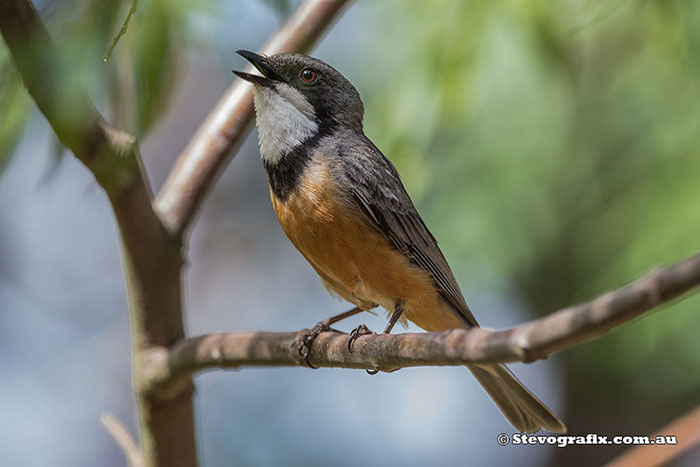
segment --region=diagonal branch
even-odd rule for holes
[[[675,436],[678,444],[649,444],[639,445],[624,452],[605,465],[609,467],[647,467],[672,465],[672,461],[677,460],[688,451],[700,445],[700,406],[683,415],[662,428],[656,433],[649,436],[650,440],[654,440],[659,436]]]
[[[103,413],[100,418],[100,422],[106,431],[110,433],[124,454],[128,467],[145,467],[145,461],[140,448],[129,432],[113,414],[109,413]]]
[[[191,222],[207,193],[247,135],[253,118],[252,95],[252,85],[241,80],[236,80],[219,101],[178,158],[156,201],[156,208],[171,232],[181,234]],[[283,52],[306,52],[316,42],[348,0],[306,0],[284,26],[273,35],[261,49],[261,53],[272,54]]]
[[[115,196],[135,183],[140,183],[138,150],[133,137],[110,126],[102,117],[92,103],[71,70],[67,66],[68,61],[64,60],[60,50],[55,46],[32,4],[27,0],[0,0],[0,31],[27,89],[63,144],[73,152],[77,158],[91,170],[100,184],[110,196]]]
[[[600,296],[588,302],[563,309],[546,316],[507,330],[495,331],[479,328],[431,333],[413,333],[365,336],[356,340],[352,354],[347,350],[348,334],[324,332],[314,341],[311,362],[314,366],[371,369],[390,371],[403,367],[430,365],[438,366],[520,361],[525,362],[546,358],[552,353],[573,347],[606,333],[618,325],[627,322],[700,286],[700,253],[671,266],[655,270],[628,285]],[[247,366],[300,366],[304,364],[297,351],[297,343],[302,333],[237,332],[225,334],[211,334],[181,341],[169,350],[150,356],[146,376],[151,387],[166,386],[173,381],[201,369],[214,368],[237,368]]]
[[[75,74],[51,39],[30,0],[0,0],[0,32],[30,94],[60,139],[92,172],[109,197],[120,230],[132,328],[134,385],[138,403],[143,461],[148,466],[193,466],[197,464],[192,396],[194,388],[191,378],[182,378],[166,392],[149,391],[150,380],[145,377],[152,355],[184,338],[181,297],[182,233],[227,159],[226,155],[242,140],[252,116],[250,89],[239,84],[231,88],[176,165],[158,209],[154,209],[151,190],[141,163],[137,143],[133,137],[111,127],[97,111]],[[266,46],[266,51],[306,50],[317,38],[347,0],[307,0],[300,10]],[[159,211],[166,215],[164,223],[158,215]]]
[[[142,356],[151,347],[168,346],[184,337],[184,327],[182,318],[180,273],[182,264],[180,239],[169,234],[152,208],[152,194],[141,165],[138,148],[134,138],[109,126],[90,101],[75,73],[61,55],[62,49],[55,46],[30,0],[0,0],[0,32],[30,94],[60,139],[92,172],[109,197],[120,232],[132,327],[134,375],[141,426],[141,438],[144,456],[148,465],[196,465],[193,406],[191,396],[194,390],[192,381],[183,378],[180,385],[167,396],[148,394],[140,390]]]

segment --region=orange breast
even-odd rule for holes
[[[339,201],[337,186],[324,162],[316,162],[307,169],[297,188],[283,202],[271,192],[272,203],[283,229],[290,240],[324,280],[328,288],[355,305],[366,306],[377,304],[391,311],[399,300],[403,301],[405,311],[404,317],[426,330],[431,331],[463,327],[462,322],[440,297],[429,274],[411,263],[406,257],[392,247],[384,235],[371,225],[360,211]]]

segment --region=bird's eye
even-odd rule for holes
[[[309,68],[306,68],[301,71],[300,76],[300,77],[302,81],[307,83],[311,83],[317,80],[318,75],[315,71]]]

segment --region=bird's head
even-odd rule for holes
[[[363,105],[357,90],[341,73],[323,61],[301,54],[283,53],[267,57],[248,51],[240,50],[236,52],[252,63],[262,76],[236,71],[235,74],[255,85],[254,99],[261,154],[267,163],[273,163],[296,146],[317,135],[330,134],[337,128],[347,128],[362,132]]]

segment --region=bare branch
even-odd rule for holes
[[[640,445],[624,452],[609,463],[606,467],[648,467],[670,465],[673,460],[700,444],[700,406],[680,417],[649,437],[653,441],[658,436],[676,436],[678,444],[674,445],[667,444],[645,445]]]
[[[218,102],[177,160],[156,201],[156,208],[171,232],[180,233],[185,230],[195,215],[205,196],[247,135],[250,129],[253,116],[252,99],[252,85],[237,79]],[[283,52],[303,52],[309,50],[322,34],[348,0],[306,0],[284,26],[273,35],[262,48],[260,52],[268,55]]]
[[[0,0],[0,31],[27,89],[61,141],[91,170],[108,195],[116,217],[122,239],[122,254],[127,281],[134,347],[134,384],[138,401],[144,462],[149,465],[193,466],[197,463],[192,398],[194,388],[191,378],[182,378],[166,392],[149,392],[144,372],[150,356],[158,349],[166,348],[184,337],[181,297],[182,231],[226,161],[226,154],[241,141],[252,115],[250,90],[238,84],[229,91],[176,166],[164,198],[169,209],[169,227],[175,222],[176,228],[167,228],[152,207],[152,193],[142,168],[137,144],[133,137],[110,126],[91,103],[78,78],[61,55],[61,49],[55,47],[31,2],[27,0]],[[342,0],[308,0],[300,10],[266,46],[266,52],[307,49],[346,2]],[[130,15],[137,8],[134,0]]]
[[[149,394],[140,390],[142,356],[149,348],[169,345],[185,337],[182,316],[180,275],[182,263],[180,238],[169,235],[152,208],[152,195],[143,171],[134,138],[109,126],[90,101],[74,72],[61,57],[61,50],[54,45],[31,2],[27,0],[0,0],[0,31],[29,92],[62,142],[91,170],[108,195],[118,224],[122,242],[122,253],[128,290],[134,348],[134,379],[138,401],[143,451],[149,465],[196,466],[192,395],[194,388],[192,381],[186,378],[166,396]]]
[[[355,343],[351,354],[347,348],[348,334],[328,332],[322,334],[314,341],[311,362],[314,366],[371,369],[390,371],[403,367],[430,365],[439,366],[494,362],[532,361],[545,358],[551,354],[575,346],[606,333],[613,328],[698,287],[700,283],[700,253],[679,263],[653,271],[628,285],[605,294],[589,302],[566,308],[508,330],[494,331],[481,328],[430,333],[409,333],[393,335],[376,335],[360,337]],[[147,386],[164,386],[182,376],[207,368],[237,368],[245,366],[301,366],[305,364],[297,353],[297,343],[302,333],[237,332],[225,334],[210,334],[182,341],[173,346],[168,353],[162,349],[150,356],[146,370]]]
[[[100,422],[107,432],[110,433],[124,454],[128,467],[145,467],[145,461],[141,450],[131,435],[128,431],[112,413],[103,413],[100,418]]]

